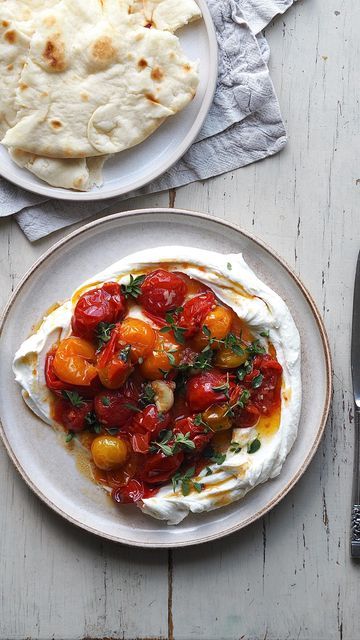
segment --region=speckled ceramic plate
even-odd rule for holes
[[[117,214],[86,225],[52,247],[28,272],[13,295],[5,311],[0,340],[1,356],[0,363],[0,412],[2,423],[2,436],[8,452],[20,474],[37,495],[50,507],[69,521],[91,532],[115,541],[143,547],[175,547],[200,543],[218,538],[242,528],[262,516],[281,500],[304,473],[316,450],[323,432],[330,405],[331,379],[330,354],[324,327],[311,297],[293,272],[268,247],[239,229],[212,217],[184,211],[152,209]],[[15,352],[34,324],[53,303],[68,298],[76,286],[121,257],[147,247],[172,244],[192,246],[224,253],[241,252],[260,278],[280,294],[289,306],[302,337],[303,403],[298,437],[279,476],[255,489],[239,502],[200,516],[191,515],[180,524],[172,527],[144,515],[133,505],[120,508],[113,504],[104,491],[78,470],[75,457],[66,450],[56,433],[28,410],[21,397],[20,389],[13,379],[11,364]]]
[[[217,80],[217,41],[214,27],[206,0],[196,0],[202,12],[203,19],[193,22],[177,32],[181,44],[189,59],[199,61],[199,83],[194,100],[182,111],[169,119],[153,134],[142,143],[126,151],[113,155],[105,164],[103,172],[104,181],[102,186],[87,192],[80,192],[51,186],[26,170],[19,167],[11,159],[6,149],[0,145],[0,174],[12,182],[30,191],[58,199],[88,201],[113,197],[141,187],[155,179],[170,168],[186,151],[195,139],[201,128],[212,102]]]

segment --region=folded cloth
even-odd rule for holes
[[[286,143],[286,134],[278,102],[268,70],[269,47],[261,31],[276,15],[284,13],[296,0],[207,0],[216,30],[219,49],[219,75],[213,103],[202,129],[195,142],[178,162],[163,175],[143,188],[109,200],[90,202],[77,202],[61,201],[30,193],[0,178],[0,216],[15,214],[15,219],[30,241],[34,241],[54,231],[90,217],[134,196],[153,193],[181,186],[197,180],[203,180],[241,167],[274,154],[281,150]]]

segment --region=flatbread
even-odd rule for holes
[[[31,40],[28,59],[21,74],[16,97],[18,123],[7,132],[1,143],[10,148],[20,148],[33,154],[61,158],[77,158],[117,152],[131,147],[143,141],[168,117],[183,109],[194,96],[198,82],[196,66],[188,60],[182,51],[177,37],[165,31],[132,25],[132,14],[124,13],[124,6],[118,2],[91,0],[62,0],[53,9],[41,13],[38,26]]]
[[[196,66],[186,59],[173,32],[202,15],[194,0],[36,0],[0,0],[0,71],[3,85],[0,94],[0,136],[17,164],[53,186],[83,190],[102,184],[101,169],[108,155],[131,147],[146,139],[164,120],[184,107],[194,95],[198,80]]]
[[[108,156],[99,156],[91,158],[67,159],[62,159],[48,158],[44,156],[39,156],[17,149],[10,149],[9,152],[12,159],[17,165],[28,170],[32,173],[52,186],[83,191],[89,190],[95,186],[101,186],[102,182],[102,168]]]

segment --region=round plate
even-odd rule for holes
[[[100,188],[94,187],[90,192],[81,192],[50,186],[26,170],[19,167],[12,161],[6,149],[0,144],[0,172],[3,177],[28,190],[50,197],[68,200],[100,200],[127,193],[143,186],[158,177],[170,168],[186,151],[195,139],[201,128],[211,105],[217,81],[217,40],[211,16],[205,0],[196,0],[202,12],[203,19],[190,24],[177,32],[182,46],[189,59],[199,61],[199,85],[194,99],[184,110],[165,121],[155,133],[142,143],[126,151],[113,155],[105,164],[103,172],[104,183]]]
[[[238,228],[212,217],[174,209],[150,209],[117,214],[86,225],[52,247],[28,272],[13,295],[5,311],[0,342],[2,357],[0,361],[0,401],[3,439],[9,454],[25,481],[44,502],[71,522],[108,539],[142,547],[176,547],[204,542],[226,535],[247,525],[262,516],[283,498],[305,471],[316,450],[323,432],[329,409],[331,385],[331,366],[328,342],[321,319],[309,294],[293,272],[268,247]],[[242,500],[204,515],[192,515],[176,526],[169,526],[144,514],[133,505],[120,508],[113,504],[102,489],[78,471],[75,458],[65,448],[56,433],[27,409],[11,373],[12,359],[22,340],[29,335],[32,326],[54,302],[68,298],[77,285],[125,255],[147,247],[172,244],[197,247],[224,253],[242,252],[245,259],[263,281],[279,293],[289,306],[299,330],[302,342],[303,398],[299,435],[279,476],[254,489]]]

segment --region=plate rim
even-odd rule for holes
[[[46,505],[70,523],[99,537],[128,546],[140,548],[163,548],[167,549],[193,546],[220,539],[244,528],[255,522],[265,515],[279,503],[294,487],[308,468],[318,448],[322,438],[331,407],[332,385],[332,359],[327,332],[313,297],[297,275],[282,257],[267,244],[256,236],[237,225],[228,222],[216,216],[182,208],[156,207],[124,211],[100,218],[80,227],[59,240],[42,254],[25,273],[12,293],[6,304],[0,317],[0,337],[2,334],[4,325],[11,308],[30,276],[51,256],[74,238],[81,235],[94,227],[99,227],[111,220],[119,220],[123,218],[140,216],[146,214],[179,214],[190,219],[199,219],[217,223],[233,231],[238,232],[246,238],[252,241],[271,255],[285,270],[299,288],[309,305],[320,334],[325,360],[325,396],[322,415],[318,427],[313,447],[306,457],[297,473],[292,477],[284,488],[275,495],[273,499],[261,509],[241,523],[233,525],[222,531],[195,539],[165,543],[139,542],[105,533],[83,523],[65,512],[48,498],[32,481],[22,467],[11,447],[5,432],[0,415],[0,436],[7,452],[17,471],[28,486]]]
[[[218,73],[218,46],[215,28],[206,0],[195,0],[200,8],[209,42],[209,77],[201,105],[197,115],[186,135],[170,160],[161,163],[161,168],[151,171],[145,181],[139,177],[128,186],[113,189],[105,195],[101,191],[92,190],[84,192],[47,185],[45,181],[41,180],[40,184],[33,184],[27,176],[15,180],[7,170],[0,167],[0,175],[11,183],[28,191],[52,199],[76,202],[86,202],[106,200],[129,193],[145,186],[162,175],[172,167],[186,152],[194,142],[206,118],[212,103],[216,88]],[[53,193],[52,189],[58,189],[59,193]],[[29,171],[29,176],[33,175]]]

